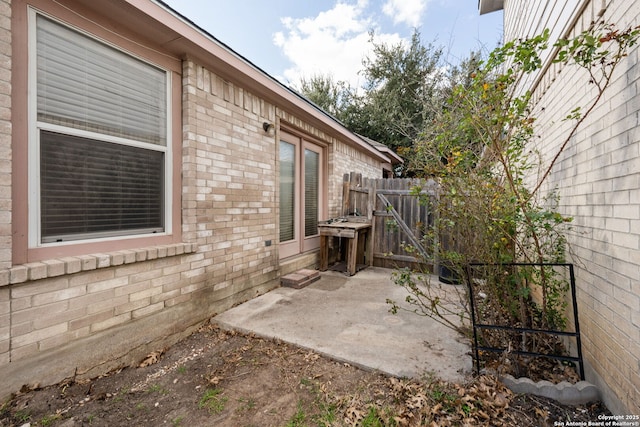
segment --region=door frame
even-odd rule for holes
[[[318,194],[318,219],[323,220],[327,214],[327,208],[328,178],[327,145],[299,132],[286,128],[279,132],[277,153],[279,164],[280,146],[280,141],[295,145],[295,157],[294,214],[294,238],[286,242],[279,242],[279,257],[282,259],[320,248],[320,238],[319,234],[307,237],[304,236],[304,207],[306,193],[304,189],[304,150],[309,149],[319,154],[319,174],[318,181],[319,185]],[[280,193],[278,199],[278,219],[280,214]],[[278,172],[278,189],[280,177]]]

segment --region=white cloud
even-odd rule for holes
[[[358,72],[362,69],[362,59],[372,51],[369,33],[372,30],[376,31],[376,41],[397,44],[403,39],[397,34],[378,34],[378,26],[374,20],[367,15],[368,0],[359,0],[354,4],[339,2],[331,9],[320,13],[315,17],[298,19],[287,17],[281,20],[285,30],[274,34],[273,41],[281,49],[285,55],[294,65],[284,71],[284,80],[296,85],[301,78],[319,74],[330,75],[337,81],[345,81],[354,86],[359,86]]]
[[[387,15],[392,18],[395,24],[404,23],[412,27],[419,27],[421,22],[422,15],[426,8],[427,0],[388,0],[383,7],[383,12]]]

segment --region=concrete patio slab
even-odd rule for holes
[[[251,332],[263,337],[274,338],[298,345],[347,363],[397,376],[418,378],[431,374],[448,381],[461,382],[472,372],[472,361],[469,342],[453,331],[428,318],[405,312],[392,315],[386,300],[405,301],[407,291],[392,282],[390,269],[370,267],[350,277],[338,272],[323,272],[319,280],[302,289],[295,289],[282,287],[233,308],[213,318],[212,321],[222,327]]]

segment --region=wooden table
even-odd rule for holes
[[[371,239],[368,235],[372,224],[363,222],[350,222],[346,221],[340,222],[335,222],[318,224],[318,229],[320,236],[320,270],[324,271],[328,269],[329,251],[328,237],[335,237],[346,238],[348,241],[346,262],[347,266],[347,274],[350,276],[356,274],[357,263],[358,259],[365,258],[366,251],[366,260],[369,264],[371,260]]]

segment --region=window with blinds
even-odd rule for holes
[[[46,243],[163,232],[165,225],[165,174],[168,150],[167,133],[167,106],[168,92],[167,73],[154,66],[40,15],[36,15],[36,68],[37,150],[32,155],[37,156],[39,167],[38,198],[40,218],[39,243]]]
[[[37,111],[38,121],[160,145],[166,145],[167,95],[166,72],[37,14],[37,58]]]
[[[282,141],[280,143],[280,154],[279,158],[280,162],[280,242],[292,241],[295,237],[295,190],[296,158],[295,160],[296,149],[295,145]]]
[[[316,152],[305,148],[305,178],[304,182],[305,188],[305,237],[313,236],[318,234],[319,193],[320,189],[319,174],[320,163],[319,161],[320,155]]]
[[[40,164],[41,186],[41,233],[43,243],[68,240],[72,235],[76,240],[126,233],[150,233],[163,231],[163,172],[164,154],[161,152],[49,132],[42,130],[40,141],[41,153]]]

